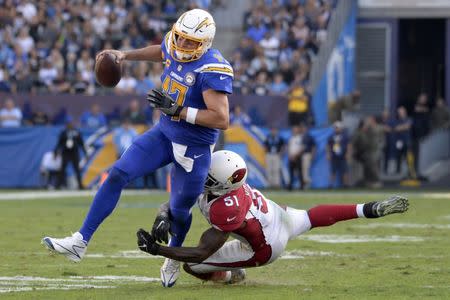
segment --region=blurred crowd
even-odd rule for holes
[[[143,47],[149,44],[160,44],[164,35],[181,12],[195,7],[210,9],[223,5],[221,0],[168,0],[164,1],[150,0],[102,0],[96,1],[86,0],[48,1],[1,0],[0,6],[0,88],[2,92],[63,93],[97,94],[108,92],[96,84],[93,72],[95,55],[100,49],[111,48],[124,50]],[[118,94],[142,94],[159,83],[162,65],[157,64],[127,64],[123,81],[115,90]]]
[[[409,111],[403,106],[398,106],[395,111],[384,110],[381,115],[373,116],[364,116],[360,111],[360,91],[356,91],[339,99],[330,108],[329,118],[333,125],[333,132],[327,140],[326,155],[330,172],[329,184],[330,188],[355,186],[378,188],[382,186],[382,175],[386,178],[392,177],[397,180],[408,179],[427,180],[418,171],[420,142],[433,131],[441,129],[450,129],[450,111],[443,98],[437,98],[433,105],[424,92],[419,95],[414,105]],[[278,188],[282,186],[281,170],[283,155],[287,154],[289,174],[287,184],[288,189],[297,188],[307,189],[311,184],[310,174],[311,163],[316,154],[316,145],[306,124],[302,123],[291,128],[291,135],[288,140],[284,140],[276,128],[272,128],[265,141],[267,173],[270,188]]]
[[[244,35],[232,55],[230,61],[234,70],[235,79],[233,85],[235,94],[245,94],[281,96],[288,97],[289,121],[291,126],[303,123],[312,124],[310,104],[310,96],[307,92],[311,62],[317,53],[320,46],[326,39],[328,23],[333,9],[338,1],[328,0],[265,0],[254,6],[244,16]]]

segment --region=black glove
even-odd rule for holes
[[[167,245],[168,241],[168,236],[170,229],[170,223],[169,216],[165,213],[159,213],[156,218],[152,228],[151,234],[152,236],[156,241],[160,243],[165,242]]]
[[[146,252],[153,255],[157,255],[159,252],[160,245],[158,245],[153,237],[147,232],[143,229],[142,228],[137,231],[137,237],[138,241],[137,241],[139,249],[142,251]]]
[[[180,114],[183,108],[183,106],[178,105],[175,100],[174,100],[165,92],[159,89],[152,89],[147,95],[147,99],[152,107],[155,108],[159,109],[164,113],[168,115],[178,117]]]

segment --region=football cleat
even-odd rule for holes
[[[71,236],[64,238],[60,239],[48,237],[44,237],[42,240],[42,244],[44,244],[51,252],[63,255],[70,260],[74,262],[80,262],[84,255],[87,249],[87,242],[83,240],[83,237],[78,231]]]
[[[232,270],[231,271],[231,277],[228,283],[230,284],[234,284],[239,283],[245,280],[246,276],[246,272],[245,269],[234,269]]]
[[[165,287],[172,287],[176,282],[180,274],[180,262],[177,261],[172,259],[166,258],[164,263],[160,270],[161,278],[161,282],[164,288]]]
[[[406,197],[395,195],[397,196],[392,196],[385,200],[376,202],[373,206],[373,211],[377,216],[382,217],[390,214],[397,213],[402,213],[408,210],[409,203],[407,198]]]

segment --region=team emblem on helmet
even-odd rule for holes
[[[228,179],[231,183],[232,184],[238,183],[239,182],[245,177],[246,173],[246,169],[244,168],[243,168],[235,171],[232,176],[231,175]]]

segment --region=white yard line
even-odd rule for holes
[[[308,234],[306,235],[300,235],[297,239],[317,242],[324,243],[350,243],[385,242],[421,242],[426,239],[421,237],[415,236],[403,236],[393,235],[387,236],[365,235],[350,235],[327,234],[320,235]]]
[[[41,191],[43,190],[30,191],[28,190],[23,192],[14,192],[0,193],[0,201],[23,200],[55,199],[67,198],[80,197],[86,197],[90,196],[93,197],[97,191],[95,190],[73,191]],[[121,195],[128,196],[142,196],[159,195],[166,194],[166,192],[161,190],[124,190]]]
[[[159,278],[146,277],[142,276],[126,276],[104,275],[102,276],[72,276],[61,278],[52,278],[29,276],[14,276],[10,277],[4,276],[0,277],[0,293],[19,292],[41,290],[64,290],[96,288],[107,289],[116,288],[119,284],[134,282],[160,282]]]
[[[354,225],[351,227],[367,229],[383,228],[410,229],[444,229],[442,230],[450,229],[450,224],[429,224],[409,223],[371,223],[367,224],[359,225]]]

